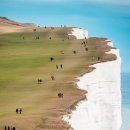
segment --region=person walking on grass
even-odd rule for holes
[[[57,70],[58,69],[58,65],[56,65]]]
[[[16,110],[16,114],[18,114],[18,107]]]
[[[8,126],[8,130],[10,130],[10,126]]]
[[[12,129],[12,130],[16,130],[14,126]]]
[[[54,80],[55,80],[55,78],[52,74],[51,79]]]
[[[7,130],[7,126],[5,126],[4,129]]]
[[[22,109],[20,107],[19,111],[21,115],[22,113]]]
[[[60,67],[61,65],[61,70],[63,66],[61,63]]]

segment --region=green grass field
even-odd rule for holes
[[[103,52],[109,51],[110,47],[107,46],[104,38],[92,38],[81,40],[76,40],[74,36],[69,36],[69,40],[67,34],[71,32],[71,28],[57,28],[53,29],[49,28],[37,28],[37,32],[27,32],[4,34],[0,34],[0,130],[4,129],[4,125],[15,126],[17,130],[63,130],[68,128],[67,124],[61,120],[63,115],[66,114],[70,107],[76,102],[84,98],[84,92],[76,88],[75,82],[75,78],[86,72],[90,72],[93,68],[89,68],[88,65],[108,60],[114,60],[116,56],[112,55],[107,55]],[[85,51],[85,48],[80,44],[84,41],[87,41],[89,51]],[[16,108],[22,108],[23,110],[21,115],[15,112]],[[64,93],[64,98],[62,99],[56,95],[60,92]],[[56,65],[59,65],[62,64],[63,68],[56,69]],[[43,80],[42,84],[37,83],[38,78]],[[99,62],[96,58],[100,55],[101,59]],[[54,57],[54,61],[50,62],[50,57]],[[55,80],[51,80],[51,75],[54,75]],[[76,54],[72,53],[76,49]],[[36,39],[36,36],[39,36],[39,39]],[[64,53],[62,55],[61,51]],[[49,39],[51,36],[51,40]]]

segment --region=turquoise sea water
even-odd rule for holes
[[[120,51],[122,59],[122,71],[125,72],[130,72],[130,58],[128,58],[129,54],[130,44],[130,1],[128,0],[112,0],[99,0],[1,0],[0,3],[0,16],[4,16],[8,17],[17,21],[26,22],[33,22],[38,24],[42,26],[46,25],[49,26],[61,26],[59,25],[75,26],[83,28],[89,31],[89,36],[94,37],[94,36],[101,37],[106,37],[112,40],[113,41],[115,46],[120,49]]]
[[[122,86],[122,98],[123,96],[122,101],[122,118],[123,116],[122,120],[123,118],[123,124],[121,130],[130,130],[130,117],[129,119],[130,115],[130,73],[122,73],[122,84],[121,82]]]
[[[83,28],[89,31],[89,36],[93,37],[97,36],[98,37],[106,37],[111,40],[112,40],[115,46],[116,47],[120,49],[120,52],[122,60],[122,72],[126,72],[122,74],[122,99],[123,103],[122,105],[123,121],[123,125],[121,130],[130,130],[130,118],[129,120],[130,114],[130,73],[130,59],[130,6],[130,1],[128,0],[112,0],[98,0],[1,0],[0,3],[0,16],[5,16],[14,20],[24,22],[33,22],[38,24],[42,26],[46,25],[49,26],[61,26],[59,25],[75,26]]]

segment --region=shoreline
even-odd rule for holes
[[[95,115],[93,114],[86,109],[89,109],[89,106],[92,106],[93,109],[95,107],[94,104],[91,104],[91,100],[90,102],[88,101],[92,99],[92,95],[90,99],[89,98],[89,93],[86,93],[85,96],[86,98],[80,100],[76,102],[76,106],[74,103],[75,109],[75,110],[71,109],[71,113],[67,114],[68,115],[63,116],[63,120],[67,122],[71,126],[70,129],[78,130],[82,129],[83,130],[87,129],[94,130],[99,130],[103,128],[105,130],[110,130],[108,129],[115,130],[119,130],[119,129],[121,126],[121,96],[120,81],[120,66],[118,65],[117,64],[118,68],[118,72],[119,72],[117,76],[115,76],[119,78],[118,80],[119,84],[117,89],[120,89],[116,94],[118,93],[118,98],[117,100],[119,109],[113,110],[109,108],[110,111],[113,112],[113,116],[115,112],[117,115],[117,111],[119,112],[119,116],[118,114],[116,119],[115,117],[115,123],[119,122],[115,128],[114,125],[111,121],[110,123],[110,116],[105,113],[104,112],[104,117],[102,117],[100,118],[99,117],[99,115],[100,117],[102,112],[100,110],[100,115],[98,112],[98,116],[96,115],[97,113]],[[115,54],[117,58],[116,60],[107,61],[99,62],[101,63],[96,63],[92,65],[89,66],[95,68],[91,71],[87,73],[83,74],[79,77],[77,79],[79,80],[75,83],[77,83],[77,88],[87,92],[88,90],[89,92],[89,87],[85,87],[87,88],[83,87],[89,84],[85,84],[85,78],[84,81],[80,81],[84,78],[83,77],[87,78],[86,77],[97,70],[97,66],[101,64],[101,65],[118,61],[120,64],[121,62],[119,54],[119,50],[115,49],[111,49],[108,53],[107,51],[106,54]],[[106,121],[104,121],[105,126],[104,124],[101,128],[101,123],[102,118],[106,118]],[[113,43],[109,40],[105,40],[109,43],[106,44],[113,47]],[[91,118],[96,116],[97,117],[100,119],[98,119],[95,121]],[[100,109],[102,106],[99,102],[98,106]],[[89,117],[90,118],[84,118],[82,117],[87,117],[88,115]],[[92,125],[87,125],[87,120],[89,124],[91,124]],[[120,97],[120,102],[118,102],[118,101]],[[89,116],[90,113],[93,115],[91,116],[92,115]],[[86,114],[87,114],[87,116],[83,116]],[[87,110],[88,112],[84,112]],[[96,122],[100,122],[100,123],[96,123]],[[92,84],[91,88],[93,86]],[[107,96],[106,100],[108,98]],[[89,82],[90,78],[88,81]],[[100,82],[102,81],[97,81]],[[94,100],[93,98],[92,101]],[[97,102],[98,104],[98,101],[96,101]],[[80,119],[78,118],[81,117]],[[111,119],[113,122],[112,118]],[[96,87],[98,87],[97,85]],[[113,78],[114,80],[114,77]],[[108,108],[108,105],[107,106]]]

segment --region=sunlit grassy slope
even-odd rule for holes
[[[114,55],[107,55],[103,52],[109,51],[110,47],[107,46],[107,43],[104,38],[92,38],[80,40],[76,40],[74,36],[68,36],[69,33],[71,33],[71,28],[53,28],[55,29],[47,28],[37,28],[37,31],[35,31],[7,34],[1,34],[0,37],[0,130],[4,129],[4,125],[15,126],[17,130],[63,130],[68,128],[67,124],[61,120],[64,113],[65,114],[74,103],[84,98],[84,92],[76,88],[75,78],[83,73],[91,71],[94,68],[89,68],[88,65],[103,61],[116,59]],[[24,110],[20,116],[15,113],[16,108],[21,108]],[[80,44],[84,41],[88,41],[87,42],[88,51],[85,51],[85,47]],[[62,99],[57,97],[57,94],[60,92],[64,93],[64,98]],[[59,65],[62,64],[63,68],[56,69],[56,65]],[[38,78],[43,80],[42,84],[37,83]],[[54,61],[50,62],[50,57],[54,57]],[[51,80],[51,75],[55,76],[55,80]],[[100,61],[98,61],[98,57],[102,57]],[[76,54],[72,53],[76,49]],[[36,39],[37,36],[40,39]]]

